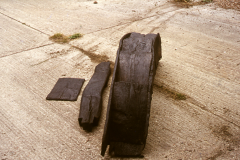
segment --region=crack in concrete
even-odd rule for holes
[[[1,12],[0,11],[0,15],[1,13],[2,15],[11,19],[22,24],[23,25],[24,25],[32,29],[45,35],[50,36],[49,34],[45,33],[40,30],[30,26],[31,25],[28,25],[16,19]],[[31,50],[43,47],[54,44],[55,43],[49,43],[51,44],[47,44],[39,46],[32,48],[28,48],[30,49],[23,50],[10,54],[2,56],[0,56],[0,58],[2,58],[14,55],[22,52]]]
[[[164,14],[173,12],[179,10],[179,8],[176,9],[162,13],[153,15],[151,16],[144,17],[128,22],[119,24],[105,28],[94,31],[84,34],[85,35],[91,34],[94,33],[101,31],[110,29],[116,27],[125,25],[133,23],[139,21],[154,17],[159,16]]]
[[[213,115],[226,122],[231,124],[240,129],[240,126],[232,121],[227,119],[222,116],[215,113],[209,109],[199,102],[193,98],[189,96],[186,96],[186,101],[189,102],[202,110]],[[171,98],[175,98],[172,96],[176,93],[174,92],[178,93],[177,92],[166,87],[160,86],[159,85],[154,83],[153,87],[154,87],[160,92],[170,97]],[[187,105],[186,104],[186,103],[182,101],[177,100],[179,101],[174,100],[173,102],[178,105],[181,104]]]
[[[46,35],[50,36],[50,35],[41,31],[40,30],[30,26],[30,25],[25,24],[25,23],[20,21],[16,19],[1,12],[0,13],[1,14],[11,19],[24,25],[28,27],[41,33]]]
[[[221,119],[224,121],[229,123],[235,126],[236,128],[237,126],[240,130],[240,126],[239,125],[235,123],[230,120],[228,120],[228,119],[221,116],[208,109],[203,105],[198,102],[194,99],[193,98],[189,98],[190,103],[191,103],[203,110]]]
[[[133,23],[139,21],[150,18],[158,16],[178,10],[179,9],[173,9],[175,10],[165,12],[163,13],[157,14],[150,16],[144,17],[131,21],[124,23],[119,24],[105,28],[90,32],[85,34],[85,35],[95,33],[101,31],[110,29],[115,27],[122,26]],[[26,26],[30,28],[39,32],[48,36],[50,36],[49,34],[45,33],[40,30],[30,26],[31,25],[26,25],[26,24],[16,19],[1,12],[0,13],[1,14],[9,18]],[[56,43],[51,43],[49,44],[48,44],[32,48],[20,51],[10,54],[2,56],[0,56],[0,58],[2,58],[17,54],[25,51],[29,51],[30,50],[39,48],[50,45],[54,44]]]
[[[133,23],[139,21],[150,18],[162,15],[164,14],[173,12],[179,10],[179,8],[176,9],[162,13],[153,15],[151,16],[144,17],[131,21],[124,23],[119,24],[105,28],[94,31],[87,33],[84,34],[86,35],[94,33],[105,30],[120,26],[121,26]],[[0,13],[1,14],[9,18],[22,24],[27,26],[28,27],[41,33],[46,35],[50,36],[49,34],[45,33],[40,30],[30,26],[31,25],[26,25],[26,24],[16,19],[1,12]]]
[[[13,53],[6,55],[0,56],[0,59],[6,57],[10,56],[21,53],[27,51],[28,51],[39,48],[47,46],[54,44],[56,43],[50,43],[48,44],[47,44],[35,47],[24,50],[23,50]]]

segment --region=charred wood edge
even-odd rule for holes
[[[99,121],[100,116],[102,107],[102,93],[107,84],[109,77],[111,73],[110,64],[110,62],[101,62],[95,67],[95,71],[86,87],[85,88],[82,95],[80,107],[79,118],[78,117],[79,125],[84,128],[83,129],[87,131],[91,131],[93,126],[97,126]],[[86,92],[88,89],[92,89],[90,81],[94,79],[93,78],[96,80],[94,77],[95,74],[97,74],[97,67],[100,67],[101,64],[104,65],[103,63],[106,63],[106,73],[104,76],[104,82],[101,87],[101,90],[97,92],[99,92],[100,97],[96,97],[99,98],[100,98],[97,104],[94,104],[94,106],[85,106],[85,104],[83,104],[83,98],[91,97],[93,95],[89,94],[86,94]],[[97,109],[99,112],[95,112],[91,114],[86,114],[83,116],[88,116],[87,119],[88,119],[88,123],[82,123],[82,117],[83,119],[81,112],[83,108],[84,107],[94,107],[99,109]],[[93,121],[91,121],[91,117],[94,117]],[[90,102],[91,104],[91,99]],[[97,114],[99,113],[99,115]]]
[[[153,74],[149,80],[149,86],[148,99],[150,99],[150,102],[148,102],[148,113],[146,117],[147,118],[147,122],[145,130],[145,137],[147,137],[148,131],[149,122],[150,112],[151,102],[153,89],[152,89],[153,87],[152,82],[153,84],[154,77],[156,73],[156,69],[158,64],[158,62],[162,57],[161,38],[159,34],[159,32],[156,36],[156,40],[155,38],[152,46],[153,52],[154,50],[152,61],[151,63],[154,63],[154,65],[151,65],[151,69],[150,72],[154,72],[151,74]],[[119,46],[117,53],[117,57],[116,58],[115,63],[112,80],[109,96],[108,106],[107,111],[105,124],[103,136],[102,140],[101,155],[104,156],[108,145],[110,144],[110,142],[108,138],[108,127],[109,123],[110,113],[111,107],[110,109],[112,99],[112,95],[114,86],[115,78],[117,70],[119,57],[119,54],[121,50],[123,42],[123,40],[129,37],[133,33],[129,33],[125,35],[124,35],[120,41]],[[160,50],[159,52],[159,48],[158,48],[160,43]],[[159,53],[154,53],[157,52]],[[153,67],[155,68],[152,68]],[[145,146],[145,143],[144,144]]]

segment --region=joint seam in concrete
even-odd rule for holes
[[[50,43],[48,44],[47,44],[35,47],[24,50],[21,50],[21,51],[10,54],[6,55],[0,56],[0,58],[2,58],[10,56],[21,53],[27,51],[28,51],[39,48],[47,46],[54,44],[56,43]]]
[[[11,19],[24,25],[25,24],[24,23],[16,19],[1,12],[0,13],[1,14]],[[39,30],[35,28],[30,26],[31,25],[25,25],[26,26],[41,33],[46,35],[50,36],[50,35]]]
[[[175,10],[165,12],[163,13],[158,14],[154,15],[141,18],[140,18],[136,20],[120,24],[119,24],[105,28],[90,32],[85,34],[86,35],[94,33],[105,30],[120,26],[126,25],[132,23],[143,20],[154,17],[159,16],[164,14],[173,12],[178,10],[180,9],[173,9]]]

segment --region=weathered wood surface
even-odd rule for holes
[[[46,98],[48,100],[55,100],[72,101],[76,101],[80,92],[82,86],[85,80],[86,79],[70,78],[59,78],[57,82],[51,91]]]
[[[82,126],[84,130],[86,130],[91,131],[93,126],[97,126],[100,117],[102,106],[102,92],[104,87],[107,83],[111,72],[110,67],[110,62],[102,62],[96,66],[95,71],[92,77],[83,92],[82,98],[81,101],[79,117],[78,119],[80,126]]]
[[[161,58],[161,40],[159,34],[149,34],[145,35],[137,33],[128,33],[120,41],[119,48],[117,54],[112,81],[109,98],[108,108],[103,137],[101,154],[104,156],[107,145],[110,145],[109,153],[118,156],[140,156],[142,151],[145,147],[148,130],[149,121],[153,82],[158,62]]]

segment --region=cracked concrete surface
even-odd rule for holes
[[[77,120],[79,112],[81,94],[76,102],[45,101],[46,97],[58,79],[62,77],[85,78],[84,88],[92,76],[95,67],[99,62],[108,60],[114,63],[120,38],[128,32],[153,33],[160,33],[162,40],[162,46],[163,58],[159,63],[154,83],[153,95],[149,129],[146,147],[143,152],[144,159],[240,159],[240,45],[240,11],[219,8],[213,4],[195,6],[190,8],[181,8],[168,1],[146,0],[121,1],[117,0],[99,0],[97,5],[93,1],[73,0],[69,1],[65,0],[40,1],[32,0],[1,0],[0,5],[0,97],[0,159],[111,159],[107,153],[104,158],[100,156],[100,151],[111,79],[103,95],[103,110],[99,125],[90,134],[80,128]],[[50,41],[49,36],[58,32],[68,35],[76,33],[85,34],[82,38],[72,41],[68,44],[57,44]],[[186,94],[187,99],[179,101],[172,98],[170,91]]]

